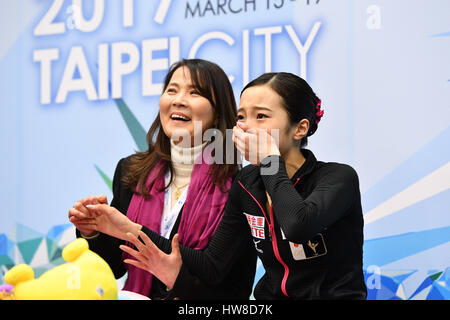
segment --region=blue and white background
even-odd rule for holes
[[[33,267],[37,276],[63,261],[61,249],[74,238],[74,230],[67,218],[69,208],[79,199],[88,195],[104,193],[111,199],[111,181],[118,159],[145,148],[145,134],[157,113],[162,80],[170,64],[180,58],[197,57],[217,62],[229,75],[238,101],[240,91],[246,83],[266,71],[286,71],[296,73],[308,81],[322,100],[325,115],[315,135],[310,138],[309,146],[320,160],[351,164],[359,174],[365,222],[364,267],[369,299],[450,299],[450,2],[446,0],[338,0],[108,0],[0,0],[0,180],[2,185],[0,195],[0,284],[5,272],[15,264],[26,263]],[[259,266],[257,277],[264,271]]]

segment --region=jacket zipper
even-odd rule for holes
[[[252,198],[256,202],[263,214],[268,224],[269,228],[273,250],[278,262],[282,265],[284,269],[284,273],[283,278],[281,284],[281,289],[283,293],[286,297],[289,297],[286,290],[286,285],[289,274],[289,268],[285,262],[282,259],[278,249],[277,241],[273,223],[274,219],[273,214],[273,205],[271,205],[270,210],[270,219],[268,219],[265,211],[261,205],[256,199],[243,185],[240,181],[238,181],[241,186]],[[297,178],[296,182],[293,184],[294,188],[300,179],[301,178]]]

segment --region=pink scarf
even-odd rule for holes
[[[180,244],[189,247],[197,249],[204,249],[207,245],[215,232],[222,217],[228,196],[228,193],[223,193],[219,188],[214,185],[209,173],[211,166],[202,161],[202,164],[195,164],[192,172],[191,179],[178,230],[179,240]],[[146,199],[141,195],[137,193],[133,194],[127,213],[127,217],[134,222],[147,227],[153,231],[159,234],[164,204],[164,191],[157,191],[164,188],[164,173],[155,182],[149,191],[151,197]],[[146,296],[150,296],[153,274],[128,264],[125,265],[128,271],[128,277],[123,290],[132,291]],[[149,175],[146,181],[147,188],[160,171],[163,166],[163,161],[158,162]],[[228,191],[231,186],[231,177],[229,177],[224,185]],[[133,257],[124,252],[123,259],[129,258],[134,259]]]

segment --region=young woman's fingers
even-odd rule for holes
[[[95,222],[95,218],[90,218],[92,217],[87,216],[83,213],[73,208],[72,207],[69,211],[69,220],[72,221],[82,221],[87,222],[87,221],[91,222]]]
[[[244,130],[238,129],[240,130],[236,130],[236,137],[240,140],[244,142],[245,142],[245,141],[249,134],[248,133],[243,131]]]
[[[151,271],[147,262],[148,257],[144,255],[144,254],[129,247],[124,245],[120,245],[119,248],[125,252],[126,252],[135,258],[137,260],[129,259],[125,259],[124,262],[135,266],[147,271],[151,272]]]
[[[99,203],[95,196],[89,196],[82,199],[77,202],[77,207],[75,208],[81,208],[83,212],[90,216],[94,216],[95,215],[93,211],[88,209],[90,205],[95,205]]]
[[[245,136],[245,132],[240,128],[236,126],[234,127],[233,128],[233,137],[241,139],[244,134]]]
[[[83,213],[86,217],[90,217],[90,214],[87,208],[79,201],[78,201],[74,204],[73,208],[74,208],[79,211]]]
[[[244,153],[245,149],[245,142],[242,141],[238,139],[236,139],[235,144],[236,148],[243,153]]]
[[[152,250],[154,248],[156,248],[156,246],[153,242],[143,231],[139,231],[139,235],[144,242],[145,245],[147,249]]]
[[[258,164],[260,160],[259,151],[260,153],[259,142],[259,135],[258,130],[247,130],[245,133],[242,129],[238,128],[233,131],[234,137],[233,135],[233,140],[237,149],[244,155],[245,159],[253,164]]]
[[[141,255],[139,251],[137,251],[130,247],[125,245],[120,245],[119,248],[123,251],[129,254],[137,259],[141,259]]]
[[[104,204],[87,204],[86,207],[91,215],[92,216],[98,216],[103,214],[107,214],[110,207],[108,205]]]
[[[153,272],[149,269],[148,265],[142,262],[136,260],[130,259],[125,259],[124,262],[125,263],[129,264],[144,270],[150,272],[150,273]]]
[[[69,209],[69,220],[70,218],[70,217],[74,217],[78,219],[84,219],[91,218],[91,216],[86,214],[81,211],[78,210],[74,208],[70,208],[72,209]]]
[[[146,246],[133,234],[128,232],[126,235],[129,241],[134,244],[137,249],[141,252],[144,252],[146,250]]]
[[[96,197],[97,201],[102,204],[108,204],[107,197],[106,195],[102,194],[97,196]]]
[[[253,144],[256,139],[256,135],[252,134],[246,134],[248,133],[241,131],[243,130],[237,130],[236,132],[234,141],[237,148],[239,148],[240,152],[247,155],[250,149],[250,145],[252,142]]]
[[[244,144],[240,142],[236,142],[235,145],[237,150],[243,155],[245,159],[248,159],[249,157],[249,153],[247,149],[246,148],[245,144]]]
[[[125,259],[124,262],[125,263],[133,265],[137,267],[139,267],[145,270],[147,265],[142,262],[138,260],[130,259]]]
[[[85,205],[94,204],[98,204],[99,202],[97,198],[97,196],[88,196],[84,198],[79,201],[80,202],[84,205],[87,206]]]
[[[242,130],[238,128],[233,130],[233,135],[235,143],[244,144],[247,142],[245,141],[249,141],[249,135]]]
[[[248,130],[248,125],[245,123],[241,121],[237,121],[236,126],[240,128],[244,131]]]
[[[172,254],[176,254],[181,255],[179,246],[179,242],[178,238],[179,238],[178,234],[175,234],[172,240]]]
[[[91,225],[96,226],[97,224],[95,219],[77,219],[76,217],[73,217],[69,218],[69,220],[70,222],[75,223],[78,225]]]
[[[256,129],[252,128],[245,131],[245,133],[249,135],[257,135],[257,134],[259,130],[260,129]]]

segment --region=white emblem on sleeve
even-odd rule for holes
[[[265,239],[265,232],[264,228],[265,222],[264,217],[250,215],[244,212],[250,227],[252,236],[259,239]]]

